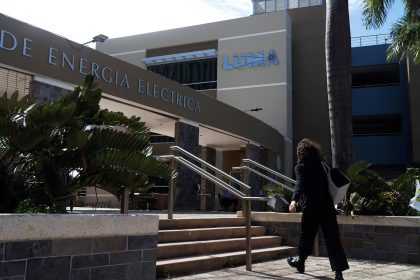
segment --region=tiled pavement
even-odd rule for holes
[[[245,266],[231,268],[227,268],[215,271],[188,276],[172,278],[173,279],[190,279],[239,280],[262,279],[279,279],[290,280],[298,279],[302,280],[317,279],[324,279],[322,280],[334,279],[334,274],[331,270],[328,259],[324,257],[310,257],[306,262],[305,274],[296,273],[296,269],[289,267],[285,259],[253,264],[252,271],[246,271]],[[344,279],[349,280],[364,280],[368,279],[377,280],[393,280],[397,279],[402,280],[420,280],[420,265],[416,265],[402,264],[390,262],[379,262],[364,260],[353,260],[349,260],[350,269],[343,273]]]

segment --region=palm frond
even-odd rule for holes
[[[378,28],[383,25],[387,18],[388,12],[395,0],[363,0],[363,5],[362,12],[364,25],[369,28]]]
[[[390,60],[400,57],[403,58],[408,58],[416,63],[420,63],[420,20],[416,22],[411,22],[407,17],[403,17],[392,26],[392,30],[390,36],[392,42],[387,51],[387,59]]]

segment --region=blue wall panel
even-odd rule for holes
[[[401,62],[400,69],[400,85],[379,86],[352,88],[352,111],[354,116],[361,115],[401,114],[402,120],[402,131],[400,135],[368,136],[359,136],[353,137],[355,160],[364,160],[376,164],[392,165],[401,164],[409,165],[410,160],[409,119],[408,110],[407,83],[406,79],[405,64]],[[372,46],[352,48],[352,67],[387,64],[386,57],[386,50],[388,45]],[[399,63],[399,61],[395,61],[392,63]]]

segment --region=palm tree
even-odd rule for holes
[[[392,26],[390,34],[391,44],[387,51],[387,58],[390,60],[396,57],[406,58],[411,60],[415,63],[420,63],[420,1],[416,0],[404,0],[404,15]],[[395,0],[363,0],[363,13],[364,23],[367,28],[378,28],[383,25],[387,18],[388,12]]]
[[[327,11],[326,18],[326,44],[325,42],[326,56],[327,84],[330,126],[331,139],[332,159],[333,166],[345,171],[353,160],[352,127],[351,79],[351,52],[348,0],[326,0]]]
[[[120,196],[123,187],[132,190],[146,187],[149,176],[169,178],[172,171],[167,165],[150,156],[151,152],[148,127],[136,117],[127,118],[122,114],[99,109],[101,93],[93,76],[87,75],[82,88],[78,87],[71,93],[51,103],[34,104],[29,96],[17,101],[17,92],[9,98],[5,93],[0,103],[0,180],[0,192],[5,200],[14,193],[10,191],[16,187],[16,182],[25,182],[19,189],[26,189],[29,196],[51,205],[61,206],[61,211],[65,211],[66,202],[81,188],[89,186],[101,188],[110,192],[116,196]],[[8,170],[8,174],[2,174],[3,170]],[[24,180],[11,180],[20,177]]]

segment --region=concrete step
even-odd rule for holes
[[[157,261],[157,277],[159,278],[185,275],[189,275],[212,270],[220,269],[224,267],[243,265],[245,264],[246,255],[245,251],[236,251],[234,252],[224,253],[182,258],[172,259]],[[283,247],[278,247],[252,250],[252,262],[283,258],[297,254],[297,248],[293,247],[281,246]]]
[[[240,217],[229,217],[227,218],[195,218],[173,219],[159,219],[159,229],[163,230],[176,229],[199,228],[223,227],[230,226],[245,226],[245,219]]]
[[[177,242],[191,241],[210,240],[228,238],[239,238],[245,236],[245,229],[244,225],[239,227],[229,227],[207,228],[182,229],[170,230],[159,230],[158,237],[158,243]],[[262,226],[251,226],[251,232],[252,236],[260,236],[265,234],[266,229]]]
[[[213,254],[225,252],[245,250],[246,246],[246,240],[244,236],[243,238],[234,238],[215,240],[196,241],[184,242],[170,243],[158,244],[157,255],[158,260],[191,256],[196,255],[200,255]],[[257,249],[261,248],[276,247],[281,245],[281,236],[258,236],[251,239],[252,248]]]

